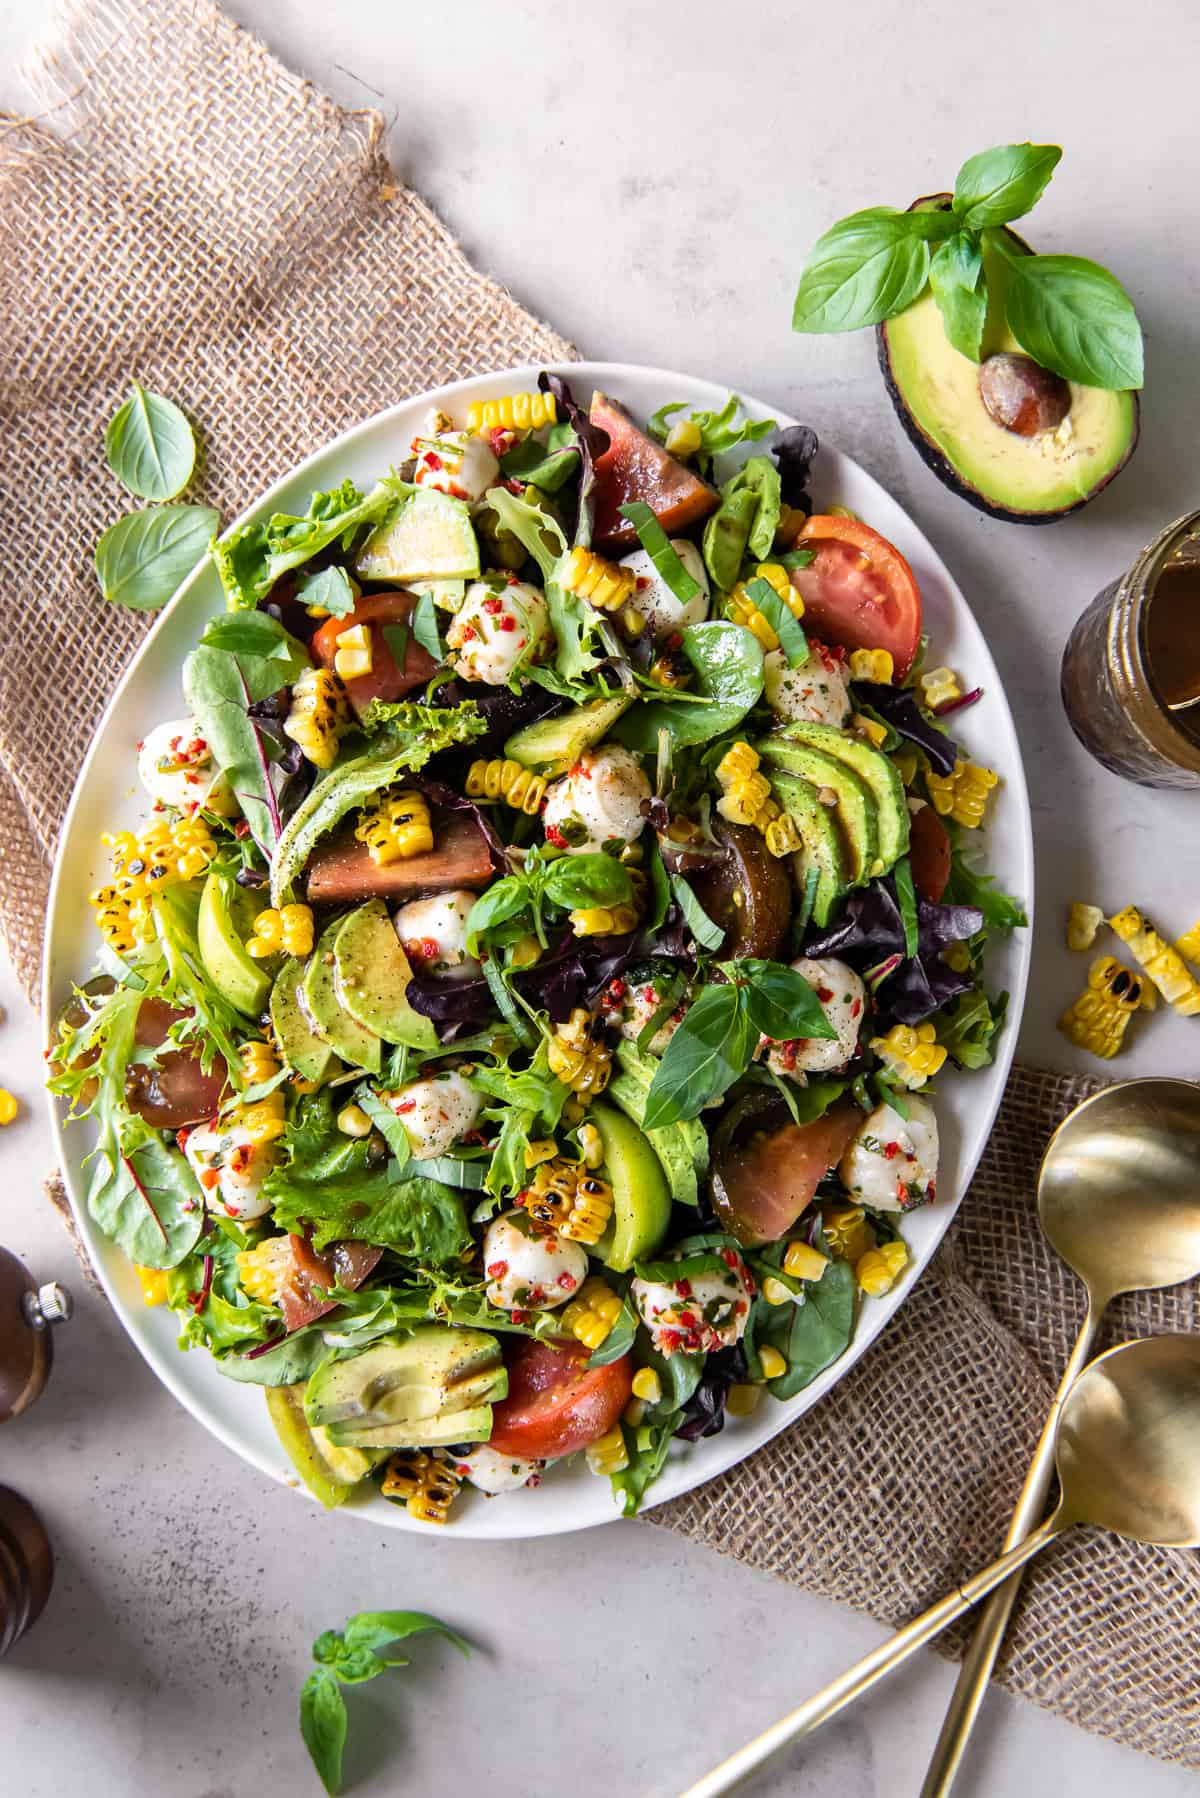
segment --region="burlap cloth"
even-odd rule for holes
[[[298,459],[349,425],[413,391],[487,368],[573,356],[571,347],[468,265],[438,220],[390,171],[377,114],[346,114],[203,0],[108,0],[85,11],[33,68],[39,118],[0,120],[0,584],[10,620],[0,672],[0,927],[28,992],[36,985],[49,858],[73,782],[100,710],[145,627],[141,615],[101,607],[90,567],[91,548],[122,502],[101,455],[101,432],[134,376],[185,403],[204,433],[196,495],[230,517]],[[812,1414],[745,1465],[652,1515],[651,1521],[891,1622],[905,1619],[993,1554],[1081,1313],[1080,1289],[1045,1250],[1031,1207],[1036,1157],[1054,1122],[1095,1083],[1023,1069],[1015,1073],[993,1142],[947,1243],[879,1343]],[[1193,1558],[1082,1534],[1049,1551],[1030,1575],[999,1674],[1006,1686],[1098,1732],[1198,1767],[1193,1635],[1200,1613],[1200,1567]],[[1195,1328],[1195,1296],[1191,1288],[1114,1306],[1113,1335]]]

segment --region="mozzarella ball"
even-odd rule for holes
[[[806,1074],[830,1072],[840,1068],[856,1054],[865,1010],[866,994],[864,985],[858,974],[845,963],[835,959],[815,960],[802,957],[792,962],[791,968],[800,974],[815,993],[825,1017],[836,1033],[833,1038],[761,1039],[759,1053],[766,1052],[767,1066],[779,1076],[803,1079]]]
[[[609,1015],[617,1015],[620,1033],[625,1039],[635,1043],[663,1002],[668,981],[652,976],[638,979],[632,973],[628,979],[619,978],[609,983],[601,998],[602,1009]],[[682,1022],[687,1010],[687,1000],[681,1000],[674,1010],[660,1025],[647,1045],[647,1053],[661,1057]]]
[[[396,933],[415,972],[456,978],[473,977],[479,973],[480,963],[466,952],[467,922],[477,896],[473,891],[457,889],[410,902],[398,909],[393,920]]]
[[[272,1200],[262,1195],[261,1187],[277,1158],[276,1144],[255,1142],[244,1125],[214,1123],[190,1129],[185,1140],[184,1153],[195,1174],[203,1192],[207,1208],[239,1221],[250,1221],[266,1215],[272,1208]]]
[[[764,689],[767,702],[780,717],[793,721],[808,720],[840,727],[845,724],[851,709],[844,664],[835,658],[823,644],[811,640],[808,661],[795,669],[790,667],[781,648],[771,652],[764,659]]]
[[[415,467],[413,478],[415,484],[438,490],[473,505],[495,484],[499,474],[499,462],[485,438],[451,430],[414,440]]]
[[[155,801],[188,813],[204,808],[225,817],[236,815],[238,809],[225,776],[218,768],[194,717],[165,722],[154,728],[139,745],[138,774],[143,785]]]
[[[557,1307],[572,1298],[587,1276],[588,1258],[585,1250],[577,1243],[554,1232],[537,1228],[525,1211],[513,1211],[498,1216],[488,1225],[483,1244],[484,1271],[488,1278],[487,1297],[492,1305],[507,1310]]]
[[[549,788],[542,817],[548,841],[573,853],[595,852],[609,842],[630,843],[639,837],[646,823],[641,806],[651,798],[650,784],[633,754],[623,747],[613,745],[585,752],[567,776]]]
[[[645,620],[648,631],[656,639],[667,637],[704,620],[708,615],[710,596],[708,577],[699,548],[687,539],[675,539],[671,543],[685,569],[701,589],[685,606],[673,593],[645,549],[639,549],[621,559],[620,566],[635,574],[636,587],[629,603]]]
[[[489,1495],[494,1495],[539,1483],[546,1462],[504,1455],[483,1443],[469,1446],[460,1453],[452,1453],[450,1458],[457,1472],[475,1488]]]
[[[904,1120],[891,1105],[881,1105],[864,1120],[839,1163],[839,1174],[851,1196],[878,1210],[907,1211],[934,1199],[938,1159],[938,1134],[935,1113],[927,1101],[914,1097],[904,1100],[909,1116]]]
[[[399,1089],[380,1093],[380,1098],[400,1119],[414,1156],[430,1160],[445,1153],[472,1128],[482,1107],[482,1098],[461,1071],[451,1071],[409,1083]]]
[[[742,1258],[732,1248],[719,1251],[726,1268],[722,1272],[710,1271],[669,1284],[634,1278],[630,1293],[656,1348],[663,1354],[707,1352],[736,1344],[744,1334],[755,1287]]]
[[[543,593],[532,584],[514,579],[502,583],[482,580],[471,583],[446,633],[446,643],[455,653],[452,659],[457,672],[466,679],[494,686],[505,685],[519,665],[535,658],[550,638],[549,615]]]

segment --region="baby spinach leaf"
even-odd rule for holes
[[[968,158],[956,177],[953,208],[964,229],[975,231],[1014,220],[1031,210],[1043,193],[1062,155],[1061,147],[1027,142],[995,147]]]
[[[346,550],[362,525],[378,522],[412,491],[409,485],[388,474],[365,497],[349,479],[333,490],[314,493],[304,516],[275,513],[264,522],[240,525],[212,544],[212,552],[230,609],[254,609],[283,574],[307,562],[336,541]]]
[[[183,505],[167,505],[138,511],[121,518],[102,535],[95,549],[95,570],[104,600],[143,611],[161,609],[205,555],[220,515],[211,508]]]
[[[759,1346],[764,1343],[776,1348],[788,1362],[787,1371],[767,1383],[772,1394],[783,1401],[796,1395],[844,1352],[849,1343],[853,1327],[855,1300],[853,1271],[847,1261],[831,1260],[819,1281],[807,1283],[803,1304],[788,1303],[768,1308]]]
[[[98,1162],[99,1178],[94,1178],[88,1195],[88,1209],[95,1222],[134,1262],[156,1268],[171,1268],[191,1253],[203,1226],[205,1214],[201,1191],[184,1155],[135,1117],[127,1117],[121,1125],[118,1156],[112,1168],[106,1161]]]
[[[1007,320],[1016,338],[1034,361],[1081,385],[1113,390],[1140,389],[1144,379],[1142,334],[1132,302],[1116,278],[1093,261],[1066,255],[1019,255],[1006,251],[1010,276],[1006,299]]]
[[[650,1086],[643,1117],[646,1130],[661,1128],[680,1119],[696,1118],[710,1100],[719,1097],[742,1075],[751,1058],[758,1036],[740,1000],[739,988],[730,984],[707,986],[691,1007],[668,1046]]]
[[[775,1041],[788,1041],[800,1038],[833,1039],[836,1033],[826,1017],[816,993],[801,973],[780,963],[750,958],[722,964],[722,971],[738,985],[744,1007],[755,1030]]]
[[[889,208],[871,208],[845,217],[817,240],[803,272],[795,300],[792,324],[795,331],[823,333],[846,331],[874,325],[897,314],[919,297],[927,281],[930,261],[929,239],[952,234],[959,226],[952,214],[897,212]]]
[[[697,693],[710,703],[684,706],[664,699],[636,706],[620,718],[610,736],[636,752],[647,755],[657,754],[659,730],[667,730],[675,749],[709,741],[736,726],[761,696],[763,681],[763,654],[752,633],[735,623],[710,621],[684,629],[681,649],[695,672]]]
[[[142,388],[138,382],[133,380],[131,396],[118,410],[107,428],[104,441],[106,459],[118,480],[133,494],[153,502],[173,499],[186,486],[195,465],[196,445],[192,429],[182,410],[168,399]]]
[[[930,283],[949,343],[962,354],[978,363],[987,305],[986,285],[981,253],[977,239],[964,230],[940,243],[931,258]]]
[[[641,544],[674,597],[683,605],[689,604],[700,591],[699,585],[688,572],[651,508],[643,501],[634,501],[620,506],[619,510],[634,526]]]
[[[564,856],[549,863],[545,874],[544,889],[547,900],[565,910],[614,905],[629,899],[632,889],[629,869],[612,857],[601,853]]]
[[[564,421],[551,428],[543,445],[533,435],[523,439],[499,459],[501,472],[507,478],[538,487],[543,492],[554,493],[579,473],[580,457],[572,427]]]

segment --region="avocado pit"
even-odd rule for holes
[[[1057,428],[1068,414],[1071,402],[1070,388],[1064,379],[1023,354],[1004,351],[991,355],[980,365],[977,379],[980,397],[988,414],[997,424],[1019,436],[1029,438]]]

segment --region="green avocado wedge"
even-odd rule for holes
[[[432,1447],[486,1441],[491,1434],[494,1422],[492,1405],[488,1403],[413,1422],[387,1423],[373,1426],[348,1423],[331,1426],[328,1432],[330,1441],[340,1447],[374,1453],[409,1447]]]
[[[767,740],[762,752],[774,761],[776,747],[782,742],[805,745],[841,761],[856,773],[873,795],[878,817],[878,859],[883,865],[872,873],[886,873],[906,851],[909,843],[910,823],[903,784],[898,770],[887,756],[859,738],[832,726],[810,721],[797,721],[786,726]]]
[[[464,501],[430,488],[417,488],[402,502],[401,507],[372,532],[355,560],[356,573],[369,580],[405,583],[420,579],[474,579],[480,572],[479,547],[468,509]]]
[[[663,1167],[646,1134],[625,1113],[598,1100],[589,1109],[589,1120],[599,1129],[604,1151],[604,1165],[613,1190],[614,1206],[612,1219],[595,1251],[613,1271],[626,1272],[637,1262],[653,1254],[663,1241],[670,1223],[671,1193]]]
[[[334,938],[334,980],[336,995],[343,1009],[360,1026],[390,1043],[404,1044],[425,1055],[436,1052],[439,1043],[432,1021],[411,1008],[405,992],[413,973],[383,901],[373,900],[351,912],[342,922]]]
[[[481,1331],[426,1323],[403,1335],[388,1335],[353,1357],[323,1362],[312,1375],[305,1391],[304,1412],[308,1425],[326,1427],[340,1445],[348,1442],[347,1429],[357,1433],[393,1426],[408,1433],[397,1438],[400,1445],[428,1440],[456,1441],[452,1423],[466,1411],[489,1406],[507,1394],[507,1376],[497,1338]],[[415,1432],[449,1421],[449,1433],[437,1439]]]
[[[767,765],[772,782],[780,770],[807,782],[816,794],[835,794],[837,803],[829,807],[840,825],[846,878],[851,885],[861,885],[881,871],[880,824],[874,794],[859,773],[823,747],[815,747],[806,742],[795,741],[780,732],[757,745]]]
[[[810,869],[816,870],[816,885],[812,910],[812,922],[819,928],[825,927],[848,887],[841,837],[833,808],[822,804],[816,787],[800,776],[773,770],[771,778],[772,789],[781,806],[795,821],[803,839],[803,848],[797,853],[797,880],[803,890]]]
[[[351,1067],[360,1067],[371,1073],[379,1074],[382,1063],[382,1040],[378,1034],[365,1028],[343,1008],[336,989],[334,948],[340,924],[339,920],[325,929],[308,962],[301,994],[302,1005],[316,1032],[337,1055]]]
[[[504,755],[528,767],[543,768],[556,773],[568,770],[586,749],[601,741],[633,702],[631,695],[620,694],[583,703],[562,714],[526,725],[506,741]]]
[[[304,1384],[265,1388],[267,1408],[280,1442],[300,1478],[324,1507],[333,1508],[343,1503],[356,1485],[370,1473],[376,1458],[358,1448],[337,1446],[320,1426],[310,1426],[305,1418],[303,1406]]]
[[[247,1016],[256,1017],[262,1012],[271,989],[271,975],[247,953],[243,939],[250,934],[255,914],[261,908],[249,893],[238,887],[231,876],[212,869],[206,877],[198,911],[197,930],[201,959],[210,978],[226,1001]]]
[[[270,1014],[273,1033],[288,1066],[304,1080],[314,1082],[323,1080],[333,1059],[332,1048],[315,1030],[301,1003],[301,992],[306,978],[306,965],[290,957],[277,976],[270,996]]]

